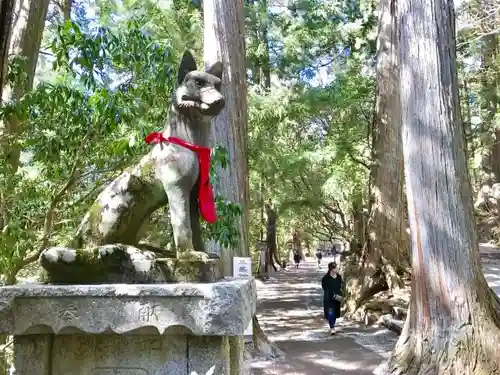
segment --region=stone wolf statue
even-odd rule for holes
[[[82,262],[85,258],[104,257],[112,249],[119,249],[110,245],[122,246],[120,251],[128,249],[130,259],[140,253],[139,237],[142,224],[146,222],[154,211],[168,203],[176,248],[178,257],[188,256],[197,259],[207,259],[201,235],[200,214],[209,222],[216,221],[215,208],[209,178],[210,159],[209,138],[211,120],[221,112],[226,103],[220,91],[223,67],[221,62],[217,62],[204,71],[199,71],[191,52],[185,51],[179,67],[177,81],[167,122],[163,131],[153,133],[146,137],[146,142],[155,144],[150,152],[134,167],[124,172],[103,190],[84,217],[69,247],[56,247],[44,250],[40,257],[41,264],[47,270],[55,263],[71,263],[79,257]]]

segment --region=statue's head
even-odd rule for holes
[[[192,55],[189,51],[185,51],[180,64],[178,72],[178,87],[175,92],[175,104],[179,111],[197,111],[201,116],[213,117],[217,116],[225,106],[225,101],[223,96],[220,91],[223,67],[221,62],[217,62],[204,71],[197,70],[196,63]]]

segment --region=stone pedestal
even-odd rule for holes
[[[210,259],[206,261],[200,261],[177,259],[161,259],[156,261],[156,265],[161,269],[164,277],[167,282],[216,282],[222,279],[223,277],[221,261],[218,259]]]
[[[192,253],[186,253],[180,258],[175,257],[159,258],[151,251],[139,249],[133,246],[121,244],[101,245],[93,251],[81,251],[64,247],[55,247],[45,250],[40,257],[40,263],[44,270],[42,279],[47,283],[52,284],[110,284],[114,283],[137,284],[146,284],[180,282],[215,282],[223,279],[223,271],[221,262],[217,254],[205,254],[208,258],[201,259]]]
[[[0,334],[14,335],[14,362],[16,375],[234,375],[239,375],[242,357],[232,346],[238,346],[255,310],[256,302],[256,288],[254,280],[223,280],[215,283],[205,284],[134,284],[51,286],[14,286],[0,288]]]

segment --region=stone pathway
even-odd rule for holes
[[[351,322],[338,321],[341,331],[334,337],[327,335],[327,324],[323,318],[321,280],[327,263],[333,259],[323,258],[323,269],[317,269],[316,262],[311,259],[301,264],[299,269],[292,268],[287,272],[276,273],[267,283],[258,283],[258,316],[260,324],[270,339],[284,352],[284,356],[276,360],[252,360],[249,373],[257,375],[375,375],[384,373],[384,362],[389,358],[398,338],[396,334],[384,328],[373,328]],[[500,295],[500,249],[490,245],[481,244],[481,255],[484,274],[489,285]]]
[[[309,260],[301,264],[299,269],[292,268],[287,272],[279,272],[268,282],[259,284],[258,318],[262,327],[272,341],[285,353],[284,357],[275,361],[265,360],[252,362],[251,375],[366,375],[380,373],[384,360],[388,358],[397,340],[397,335],[386,329],[369,328],[348,322],[337,321],[341,331],[334,338],[328,335],[326,322],[323,318],[322,301],[321,278],[324,275],[326,264],[333,259],[323,258],[323,269],[318,270],[314,261]]]

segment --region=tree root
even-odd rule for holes
[[[259,353],[267,358],[277,358],[283,356],[284,354],[275,344],[270,341],[266,334],[261,327],[259,323],[258,319],[255,314],[252,319],[252,338],[255,348]]]
[[[406,274],[410,274],[408,270],[401,270],[400,267],[394,267],[383,257],[376,254],[371,255],[366,253],[367,249],[365,248],[365,260],[359,259],[363,256],[357,255],[348,260],[349,265],[346,269],[344,276],[346,280],[346,288],[345,315],[352,319],[359,320],[359,316],[356,315],[363,305],[379,292],[390,290],[395,292],[404,287],[406,279]]]
[[[420,335],[409,328],[409,321],[406,322],[389,364],[389,373],[393,375],[500,375],[500,347],[498,341],[499,330],[489,318],[487,321],[476,320],[471,323],[451,327],[445,331],[441,328],[439,333],[429,330],[425,336]]]
[[[492,301],[492,303],[495,313],[495,321],[496,325],[500,327],[500,298],[493,289],[489,288],[489,293],[491,297]]]

